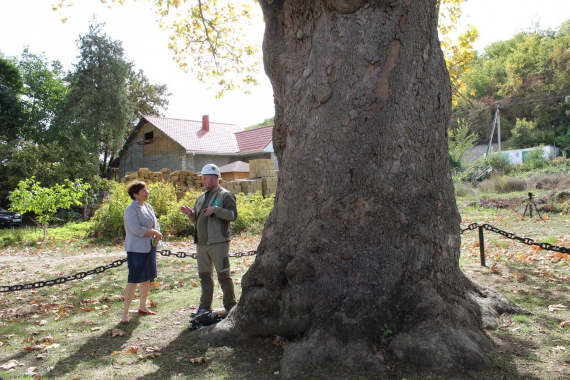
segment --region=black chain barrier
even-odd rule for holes
[[[516,235],[516,234],[502,230],[494,226],[485,223],[481,224],[475,223],[470,223],[467,228],[461,229],[461,234],[467,231],[472,230],[478,229],[480,227],[486,230],[494,232],[503,235],[509,239],[516,240],[524,244],[538,246],[543,249],[553,251],[570,254],[570,248],[566,247],[553,245],[549,243],[538,242],[530,238],[522,237]]]
[[[0,293],[13,292],[23,290],[36,289],[44,287],[62,284],[69,281],[78,280],[94,274],[102,273],[109,269],[117,267],[128,261],[125,257],[122,259],[116,260],[111,263],[88,270],[50,280],[42,280],[31,283],[11,285],[9,286],[0,286]],[[179,258],[184,258],[189,257],[194,259],[198,259],[196,253],[187,253],[182,251],[174,252],[167,249],[156,251],[162,256],[175,256]],[[251,256],[257,254],[256,250],[251,250],[247,251],[229,253],[229,257],[238,257]]]
[[[128,259],[124,258],[122,259],[116,260],[106,265],[96,267],[96,268],[86,271],[79,272],[74,274],[61,277],[51,280],[43,280],[31,283],[24,284],[20,284],[8,286],[0,286],[0,293],[5,292],[12,292],[21,290],[36,289],[41,288],[47,286],[51,286],[65,283],[66,282],[85,278],[87,276],[104,272],[109,269],[117,267],[123,264]]]
[[[16,291],[34,289],[61,284],[70,281],[81,279],[94,274],[102,273],[109,269],[118,267],[128,260],[124,258],[112,262],[106,265],[100,266],[90,270],[84,271],[50,280],[43,280],[31,283],[11,285],[9,286],[0,286],[0,293],[12,292]],[[520,237],[513,233],[502,230],[494,226],[487,224],[471,223],[465,228],[460,229],[461,234],[467,231],[474,230],[480,228],[488,230],[502,235],[510,239],[516,240],[527,245],[536,245],[543,249],[570,254],[570,248],[566,247],[558,246],[547,243],[537,242],[530,238]],[[197,254],[192,252],[188,253],[183,251],[174,252],[168,249],[164,249],[156,251],[162,256],[175,256],[179,258],[184,258],[189,257],[197,260]],[[257,250],[250,250],[248,251],[234,252],[229,254],[230,257],[240,257],[256,255]]]

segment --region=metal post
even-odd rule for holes
[[[501,149],[501,137],[500,118],[500,107],[497,103],[496,114],[497,114],[496,118],[497,120],[498,138],[498,150],[500,153]]]
[[[485,260],[484,243],[484,236],[483,227],[481,226],[478,227],[479,235],[479,240],[480,254],[481,266],[486,266]]]
[[[497,113],[498,112],[495,112],[492,125],[491,130],[489,141],[486,153],[485,152],[485,157],[488,157],[490,151],[492,146],[492,142],[496,125]]]

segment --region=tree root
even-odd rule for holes
[[[384,365],[382,356],[375,353],[373,349],[369,343],[364,341],[354,341],[344,342],[329,334],[321,330],[309,334],[309,336],[297,342],[286,345],[283,356],[281,360],[281,373],[284,378],[299,378],[307,369],[316,364],[326,362],[333,362],[351,368],[376,372],[380,372],[384,370]]]

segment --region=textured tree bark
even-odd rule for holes
[[[255,262],[242,281],[243,292],[240,302],[225,324],[254,335],[279,335],[296,339],[284,349],[281,374],[293,378],[308,365],[324,360],[337,360],[349,366],[382,371],[383,362],[378,350],[391,330],[388,350],[399,359],[419,365],[443,369],[474,367],[485,364],[490,341],[482,329],[481,310],[472,294],[486,298],[459,270],[460,231],[447,151],[446,128],[450,112],[450,85],[437,34],[437,10],[434,0],[367,1],[363,0],[261,0],[266,26],[264,45],[265,69],[272,82],[276,106],[274,144],[279,161],[279,185],[274,209],[266,225]]]

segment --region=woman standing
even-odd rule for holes
[[[149,310],[146,305],[147,297],[151,281],[157,277],[156,254],[156,247],[162,236],[154,211],[150,204],[146,203],[150,193],[143,181],[133,181],[127,187],[128,194],[134,200],[127,207],[124,214],[124,224],[126,233],[125,248],[127,252],[128,274],[128,282],[125,289],[124,302],[124,309],[121,323],[125,324],[129,323],[129,307],[134,296],[136,285],[139,284],[140,303],[138,313],[146,315],[152,315],[156,313]]]

